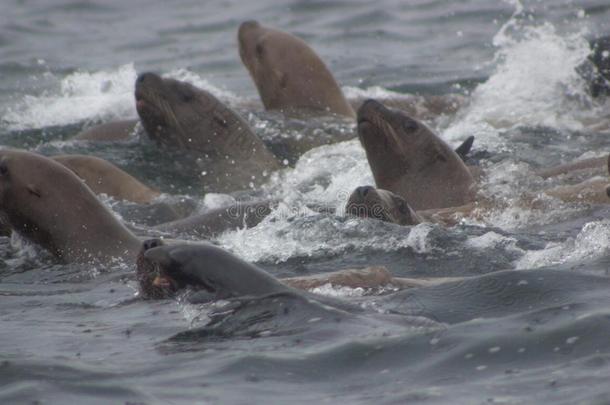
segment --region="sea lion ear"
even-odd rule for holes
[[[26,187],[26,188],[31,194],[35,195],[40,198],[41,196],[42,198],[42,194],[40,191],[36,186],[32,184],[28,184]]]
[[[467,156],[471,149],[474,141],[474,136],[469,136],[457,149],[456,147],[455,151],[458,155],[464,161],[466,160]]]

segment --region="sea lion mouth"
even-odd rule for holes
[[[145,257],[145,252],[159,246],[163,246],[164,242],[159,239],[151,239],[143,242],[142,247],[138,255],[136,265],[136,277],[138,281],[140,294],[145,299],[160,299],[172,297],[178,289],[178,285],[169,277],[164,277],[161,273],[161,268],[157,263]]]

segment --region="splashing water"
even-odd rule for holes
[[[516,11],[493,38],[492,44],[498,48],[494,58],[495,70],[488,80],[480,85],[472,92],[470,105],[464,110],[458,120],[446,130],[444,135],[451,140],[460,140],[465,136],[475,134],[478,144],[494,149],[507,148],[501,136],[501,131],[523,126],[544,126],[562,130],[574,131],[583,129],[583,123],[591,114],[591,100],[587,93],[584,79],[578,74],[577,69],[586,59],[590,52],[590,47],[585,38],[586,28],[570,33],[561,35],[549,21],[536,25],[524,18],[522,5],[516,1]]]
[[[79,71],[71,74],[64,78],[55,78],[58,84],[58,90],[47,90],[37,96],[25,95],[22,100],[13,107],[9,107],[5,112],[3,118],[9,130],[20,130],[65,125],[87,121],[103,122],[137,117],[134,100],[134,89],[137,73],[132,62],[119,67],[115,70],[101,71],[91,73]],[[230,103],[236,103],[239,99],[236,95],[213,85],[198,75],[185,69],[176,69],[163,76],[189,82],[201,88]]]

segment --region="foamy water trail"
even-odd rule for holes
[[[15,105],[5,110],[3,119],[10,130],[20,130],[73,124],[85,121],[102,122],[137,117],[134,99],[134,88],[137,75],[134,65],[130,63],[111,70],[106,70],[94,72],[76,72],[64,77],[56,77],[57,89],[47,90],[37,96],[27,95]],[[177,69],[162,76],[185,81],[210,92],[221,99],[229,103],[236,103],[240,98],[228,91],[213,85],[201,76],[186,69]]]

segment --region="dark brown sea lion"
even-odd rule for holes
[[[84,180],[88,187],[96,194],[105,194],[119,200],[126,200],[140,204],[148,203],[160,195],[160,192],[145,185],[129,174],[107,161],[98,157],[83,155],[59,155],[51,158],[72,170],[79,177]]]
[[[261,100],[267,110],[280,110],[284,112],[313,111],[338,114],[354,118],[354,111],[345,98],[341,89],[324,63],[319,57],[303,40],[285,32],[265,27],[255,21],[246,21],[240,25],[238,35],[239,51],[242,61],[248,70],[257,87]]]
[[[249,228],[257,225],[266,217],[270,214],[274,206],[277,205],[275,201],[262,201],[258,202],[238,202],[229,206],[218,208],[202,214],[193,215],[186,218],[162,224],[152,228],[165,233],[195,236],[199,238],[210,238],[218,236],[221,233],[227,231],[245,227]]]
[[[367,218],[371,218],[402,225],[416,225],[422,222],[422,218],[411,208],[405,199],[389,191],[375,188],[371,186],[363,186],[356,188],[349,198],[345,210],[346,214]]]
[[[136,133],[139,120],[137,119],[131,119],[127,120],[123,120],[105,123],[91,127],[82,131],[74,137],[74,139],[92,141],[121,141]]]
[[[452,280],[443,278],[439,280],[394,278],[384,267],[373,267],[357,270],[345,270],[312,276],[278,279],[254,265],[244,261],[222,248],[206,243],[181,243],[167,244],[158,238],[144,241],[138,257],[136,273],[139,284],[141,296],[146,299],[157,299],[173,297],[180,289],[188,287],[209,292],[209,300],[262,295],[285,292],[301,294],[307,294],[294,289],[306,290],[321,286],[329,283],[342,286],[372,288],[391,285],[400,288],[407,288],[431,285]]]
[[[253,133],[248,124],[241,116],[225,105],[208,92],[185,82],[161,77],[153,73],[144,73],[137,78],[135,94],[137,110],[144,128],[149,137],[159,144],[194,152],[200,156],[207,169],[205,179],[211,191],[223,192],[260,185],[266,180],[266,175],[279,168],[280,164],[257,135]]]
[[[120,259],[134,259],[141,243],[128,229],[124,227],[71,170],[51,159],[25,151],[6,149],[0,151],[0,214],[4,222],[21,235],[45,248],[62,261],[69,262],[98,262],[107,263]]]
[[[390,191],[406,199],[414,210],[419,210],[463,205],[475,200],[475,186],[473,176],[460,157],[447,144],[424,125],[401,112],[388,109],[375,100],[367,100],[358,111],[358,134],[367,156],[377,187]]]

